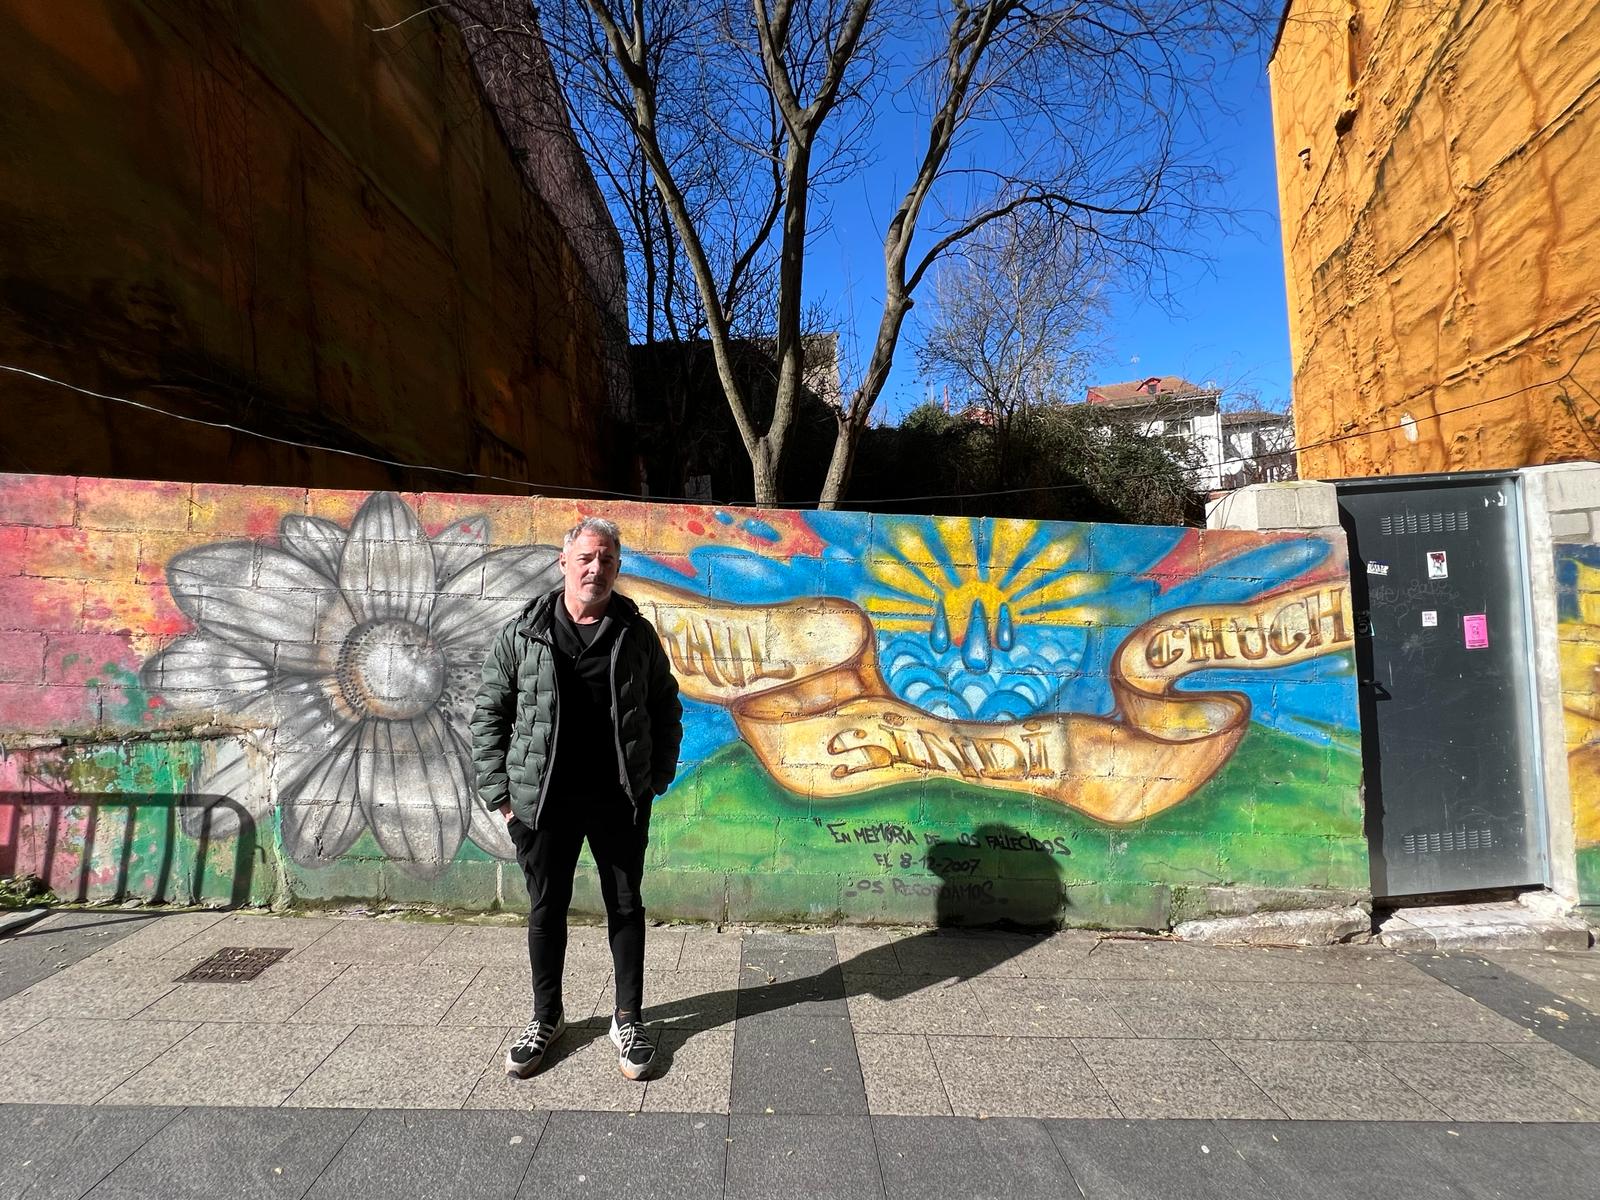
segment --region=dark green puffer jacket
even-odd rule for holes
[[[517,819],[535,829],[543,808],[560,721],[552,638],[554,605],[562,601],[560,588],[532,600],[520,616],[501,629],[485,658],[471,726],[479,801],[492,811],[509,802]],[[682,711],[677,685],[655,630],[630,599],[613,592],[606,615],[620,626],[612,644],[610,669],[612,708],[616,718],[618,782],[633,800],[637,813],[668,788],[675,774],[682,731]]]

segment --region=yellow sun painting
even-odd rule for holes
[[[889,631],[928,631],[935,639],[966,646],[975,620],[983,622],[984,641],[1007,650],[1013,624],[1065,624],[1082,622],[1100,611],[1088,598],[1104,590],[1110,576],[1082,569],[1087,547],[1082,534],[1053,528],[1047,532],[1038,521],[1016,520],[977,521],[960,518],[934,518],[926,522],[900,521],[888,527],[888,541],[869,550],[863,566],[878,590],[865,598],[865,607],[879,629]]]

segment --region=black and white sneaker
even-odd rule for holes
[[[541,1064],[548,1048],[560,1035],[565,1028],[563,1016],[557,1016],[553,1023],[535,1016],[527,1025],[508,1051],[505,1060],[505,1070],[508,1076],[524,1078],[535,1072]]]
[[[637,1081],[645,1078],[653,1067],[655,1059],[655,1049],[648,1036],[642,1022],[630,1021],[619,1025],[614,1014],[610,1030],[610,1039],[619,1052],[619,1069],[626,1078]]]

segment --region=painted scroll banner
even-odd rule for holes
[[[1345,585],[1308,586],[1241,605],[1202,605],[1165,612],[1131,632],[1116,652],[1110,671],[1117,708],[1111,716],[1058,712],[993,723],[939,718],[893,695],[879,670],[873,626],[863,609],[841,598],[804,599],[758,606],[720,602],[663,584],[632,578],[624,586],[660,634],[685,695],[728,708],[743,738],[777,781],[795,792],[829,800],[933,774],[1040,796],[1110,823],[1130,823],[1181,803],[1229,759],[1249,726],[1250,700],[1233,691],[1178,692],[1177,682],[1196,671],[1273,669],[1349,649],[1354,628]]]

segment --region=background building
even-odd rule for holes
[[[628,409],[625,306],[620,243],[571,140],[540,136],[566,120],[535,43],[518,86],[486,91],[470,50],[446,12],[396,0],[306,0],[302,3],[86,0],[69,5],[0,0],[0,240],[0,364],[147,406],[144,410],[13,373],[0,373],[0,470],[292,485],[438,487],[508,490],[507,483],[416,472],[261,439],[222,426],[383,458],[562,486],[606,486],[627,460],[606,453],[605,422]]]
[[[1269,68],[1287,282],[1299,472],[1306,479],[1510,467],[1595,457],[1600,447],[1600,158],[1592,152],[1600,133],[1600,6],[1563,0],[1446,0],[1420,5],[1362,0],[1288,0]]]
[[[1221,411],[1222,390],[1210,385],[1196,385],[1180,377],[1168,375],[1112,384],[1094,385],[1087,389],[1086,402],[1116,411],[1118,417],[1136,425],[1144,434],[1177,437],[1193,443],[1199,459],[1195,488],[1202,492],[1221,487],[1223,467],[1223,423]]]
[[[1256,409],[1222,412],[1221,417],[1223,436],[1221,471],[1221,487],[1230,489],[1256,483],[1296,480],[1293,419],[1291,414]]]

